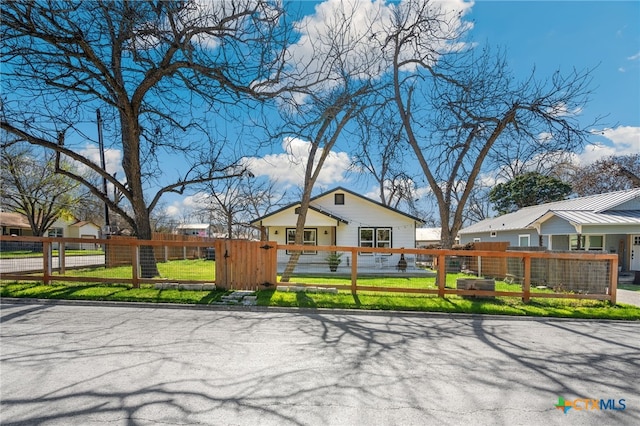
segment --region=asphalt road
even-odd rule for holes
[[[0,273],[16,273],[43,270],[43,261],[41,257],[39,258],[27,258],[5,259],[0,259]],[[105,264],[105,255],[90,255],[88,256],[66,256],[65,261],[65,266],[69,268],[86,266],[103,265]],[[52,259],[52,268],[59,268],[59,258],[55,255]]]
[[[549,320],[469,316],[311,311],[217,310],[211,309],[29,304],[8,304],[5,299],[1,307],[0,420],[1,425],[150,425],[154,424],[261,425],[614,425],[640,425],[640,324],[628,322]],[[624,398],[625,410],[578,410],[581,404],[565,413],[555,408],[559,397],[615,400],[617,409]]]

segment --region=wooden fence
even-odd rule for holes
[[[336,252],[347,253],[350,260],[350,285],[321,284],[296,282],[294,286],[331,287],[341,290],[349,290],[355,295],[359,291],[376,291],[406,293],[434,294],[443,297],[447,295],[478,296],[494,297],[499,296],[518,297],[527,303],[532,297],[609,300],[615,305],[616,299],[618,272],[618,258],[617,254],[525,251],[454,250],[434,249],[408,249],[370,248],[334,246],[317,246],[311,248],[320,252]],[[358,285],[358,260],[361,253],[398,254],[419,257],[433,257],[435,266],[437,289],[423,288],[406,288]],[[446,273],[466,272],[481,277],[502,280],[506,279],[521,284],[522,291],[494,291],[474,289],[467,290],[446,288]],[[552,265],[553,270],[563,269],[562,276],[564,280],[562,285],[550,286],[551,292],[532,292],[532,265]],[[290,252],[296,250],[310,250],[311,246],[278,245],[278,250]],[[522,267],[515,275],[508,272],[507,265],[511,260]],[[579,288],[580,283],[590,283],[587,287]],[[574,289],[570,288],[572,284],[579,286]],[[598,283],[597,289],[593,284]],[[478,268],[472,271],[471,267]]]
[[[570,253],[510,251],[370,248],[334,246],[313,246],[279,245],[274,242],[235,240],[197,241],[184,241],[121,239],[115,238],[91,240],[109,250],[117,251],[131,268],[131,278],[110,278],[106,276],[74,276],[65,265],[64,243],[86,242],[80,238],[17,237],[0,236],[0,245],[7,241],[42,245],[41,257],[33,258],[42,265],[28,272],[18,270],[1,272],[1,280],[41,280],[46,284],[56,281],[99,282],[120,282],[133,284],[166,282],[165,277],[143,278],[141,274],[141,247],[152,248],[156,262],[159,253],[167,253],[168,249],[190,253],[196,257],[206,259],[212,246],[215,251],[215,283],[219,288],[232,289],[255,289],[278,285],[277,269],[278,253],[315,250],[319,253],[339,252],[347,254],[349,285],[309,284],[318,287],[333,287],[350,291],[355,295],[359,291],[374,291],[433,294],[443,298],[448,295],[503,296],[519,297],[528,302],[531,297],[552,298],[576,298],[608,300],[615,305],[618,274],[618,256],[614,254],[592,253]],[[437,288],[404,288],[360,285],[358,281],[362,272],[359,268],[360,254],[404,255],[415,259],[419,257],[433,257],[435,266]],[[459,271],[467,267],[465,272],[496,279],[510,278],[521,284],[521,291],[495,291],[472,289],[453,289],[445,287],[447,273]],[[554,292],[531,292],[531,286],[538,284],[534,280],[542,264],[548,277],[554,276],[559,285],[548,285]],[[55,268],[51,249],[55,243],[61,248]],[[180,283],[208,283],[212,281],[177,278]],[[570,283],[586,283],[586,288],[570,289]],[[105,257],[102,267],[107,271],[111,267]],[[460,268],[452,271],[453,259]],[[166,256],[160,256],[161,261],[165,261]],[[304,286],[308,284],[295,283]]]

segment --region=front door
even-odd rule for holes
[[[640,271],[640,235],[632,236],[631,259],[631,266],[629,270]]]

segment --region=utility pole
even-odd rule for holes
[[[104,145],[102,131],[101,115],[99,109],[96,110],[97,118],[98,136],[100,155],[101,167],[106,174],[106,165],[105,158]],[[105,200],[104,206],[104,210],[105,226],[107,237],[110,233],[110,228],[109,211],[107,202]],[[103,192],[105,197],[108,197],[107,188],[107,179],[103,174]]]

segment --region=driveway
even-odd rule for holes
[[[4,425],[133,425],[180,424],[231,425],[568,425],[640,425],[640,324],[631,322],[534,319],[446,315],[279,310],[233,310],[81,304],[10,304],[4,301],[1,312],[1,347],[0,422]],[[612,400],[617,410],[579,410],[580,404],[566,413],[555,408],[560,396],[569,401],[582,398]]]

